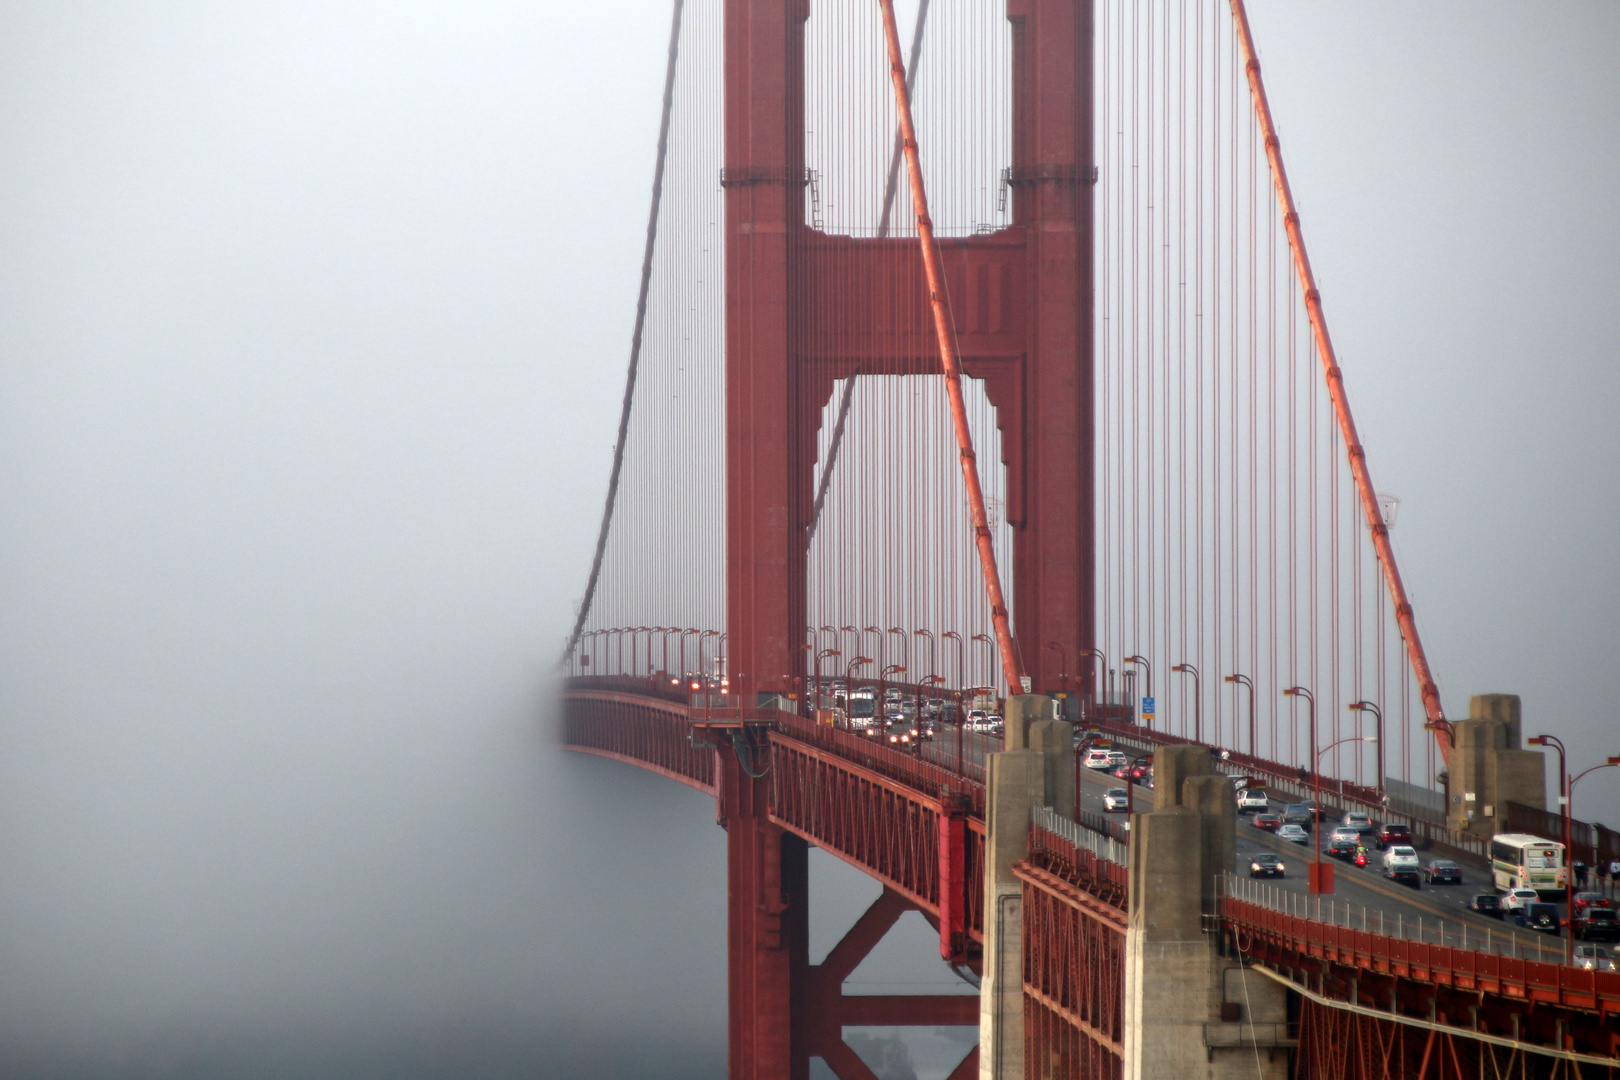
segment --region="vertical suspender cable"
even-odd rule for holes
[[[989,526],[961,388],[961,372],[953,339],[948,297],[927,203],[892,0],[879,0],[912,196],[935,331],[969,503],[971,518],[1005,679],[1011,693],[1021,688],[1021,679]]]
[[[602,519],[586,590],[570,637],[559,663],[564,663],[579,640],[596,592],[620,480],[637,377],[663,188],[683,4],[685,0],[674,0],[652,194],[628,368],[615,449]]]
[[[1319,356],[1344,442],[1351,470],[1394,609],[1395,616],[1406,643],[1412,672],[1416,676],[1428,723],[1448,764],[1451,740],[1435,682],[1415,624],[1415,618],[1395,558],[1349,405],[1300,227],[1299,218],[1280,153],[1280,146],[1262,81],[1244,0],[1230,0],[1258,122],[1263,132],[1266,153]]]
[[[814,536],[843,439],[854,392],[855,376],[851,375],[846,381],[826,461],[821,473],[807,531],[807,541]],[[903,150],[901,133],[897,132],[892,158],[889,168],[877,235],[881,238],[889,235],[892,206],[896,192],[899,166]],[[906,80],[908,91],[914,86],[930,0],[920,0]]]

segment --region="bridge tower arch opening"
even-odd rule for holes
[[[745,704],[800,695],[808,681],[808,555],[817,517],[817,467],[829,403],[852,378],[936,375],[927,293],[903,184],[892,201],[885,196],[895,132],[892,101],[878,94],[833,132],[806,134],[806,83],[855,72],[862,84],[887,77],[873,5],[726,0],[725,123],[727,602],[730,672]],[[1012,600],[1020,658],[1036,692],[1089,687],[1090,674],[1063,671],[1063,660],[1093,645],[1092,318],[1092,23],[1090,3],[1015,0],[1004,10],[1008,125],[999,134],[992,115],[959,127],[998,145],[967,149],[952,214],[964,219],[939,239],[964,371],[982,383],[994,412],[1006,473],[1003,516],[1011,535]],[[937,142],[923,151],[936,171],[951,177],[951,124],[918,122]],[[946,26],[953,0],[933,0],[927,19]],[[827,42],[807,75],[807,34]],[[847,47],[831,73],[823,68],[840,40]],[[864,187],[849,178],[865,169]]]

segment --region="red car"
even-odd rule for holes
[[[1253,827],[1274,833],[1282,823],[1282,817],[1274,813],[1266,812],[1255,815],[1252,820]]]
[[[1376,836],[1376,845],[1379,850],[1385,850],[1393,845],[1412,845],[1413,841],[1409,828],[1403,823],[1386,823],[1378,829]]]
[[[1577,916],[1589,908],[1596,907],[1607,908],[1612,906],[1607,899],[1600,892],[1576,892],[1573,897],[1574,911]]]

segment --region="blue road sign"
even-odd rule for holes
[[[1155,715],[1155,698],[1151,697],[1143,697],[1141,700],[1141,711],[1144,716],[1151,716]]]

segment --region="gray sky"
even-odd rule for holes
[[[342,1074],[468,1073],[492,1044],[519,1062],[548,1039],[554,1057],[656,1076],[602,1019],[610,1003],[713,1073],[721,1011],[719,833],[702,798],[548,752],[536,723],[546,671],[580,592],[612,446],[650,175],[668,7],[638,0],[620,5],[63,3],[0,6],[0,617],[0,1059],[18,1073],[69,1060],[106,1075],[213,1074],[298,1051]],[[1581,764],[1620,749],[1615,562],[1620,232],[1612,178],[1620,173],[1620,9],[1608,3],[1307,3],[1257,2],[1253,18],[1306,230],[1378,485],[1404,498],[1396,541],[1451,714],[1479,691],[1523,693],[1528,728],[1565,735]],[[1589,778],[1576,810],[1620,824],[1620,772]]]
[[[1574,772],[1620,751],[1620,669],[1610,658],[1620,637],[1620,571],[1611,555],[1620,521],[1620,429],[1609,416],[1620,396],[1620,215],[1609,178],[1620,168],[1619,8],[1608,4],[1395,4],[1257,3],[1254,25],[1302,220],[1376,482],[1404,499],[1393,536],[1449,715],[1464,716],[1472,694],[1499,691],[1522,694],[1526,731],[1558,734],[1570,745]],[[1578,789],[1577,816],[1620,819],[1620,771],[1593,774]]]

